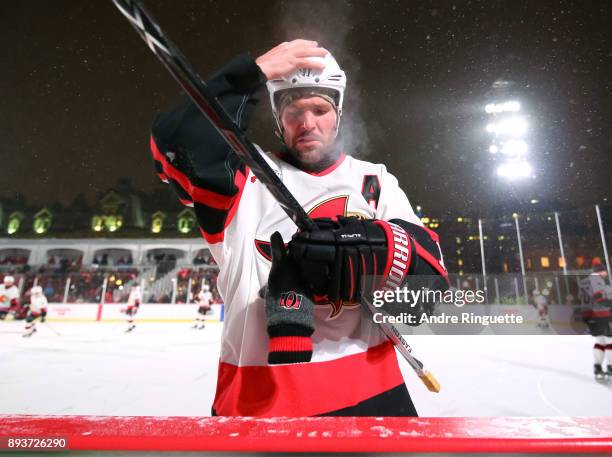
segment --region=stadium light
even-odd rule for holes
[[[499,147],[497,145],[493,144],[491,146],[490,144],[489,151],[490,153],[494,154],[498,152],[499,152]]]
[[[531,175],[533,170],[531,166],[528,162],[524,161],[513,161],[504,163],[497,167],[497,175],[510,180],[513,180],[521,178],[525,178]]]
[[[521,117],[511,117],[500,121],[496,123],[489,123],[486,127],[486,131],[497,135],[516,136],[520,136],[526,133],[528,127],[527,123],[525,119]]]
[[[486,113],[491,114],[496,114],[506,112],[516,112],[520,111],[521,107],[520,103],[517,101],[509,101],[501,103],[490,103],[485,106]]]
[[[512,140],[505,143],[502,148],[501,152],[506,155],[515,157],[522,156],[526,155],[527,151],[527,145],[525,141],[519,140]]]

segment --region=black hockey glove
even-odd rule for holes
[[[47,311],[46,309],[42,309],[41,312],[41,322],[44,323],[46,319]]]
[[[312,356],[312,343],[311,336],[314,330],[314,304],[307,294],[307,290],[300,278],[299,272],[295,263],[285,247],[280,233],[276,232],[271,236],[272,265],[268,280],[268,285],[265,297],[265,309],[267,321],[267,330],[270,338],[268,363],[272,364],[309,362]]]
[[[375,290],[386,289],[394,289],[403,285],[409,275],[441,275],[445,284],[447,274],[441,262],[441,255],[437,243],[437,236],[423,228],[403,221],[389,222],[377,220],[366,220],[340,217],[337,222],[330,219],[315,219],[320,231],[302,231],[295,234],[289,245],[291,253],[299,267],[300,273],[316,296],[324,296],[329,301],[357,302]],[[425,248],[414,240],[416,236],[423,239],[429,245]]]

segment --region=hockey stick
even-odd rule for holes
[[[50,325],[45,321],[45,322],[41,323],[43,324],[55,334],[58,336],[62,336],[62,334],[55,329],[55,328]]]
[[[196,73],[174,44],[168,39],[152,16],[138,0],[113,0],[114,4],[129,21],[137,32],[153,52],[181,86],[204,115],[216,129],[232,150],[240,157],[272,194],[283,209],[294,223],[302,230],[317,230],[316,226],[299,203],[283,184],[279,177],[275,174],[253,143],[248,140],[245,135],[223,108],[217,99],[211,93],[207,85]]]
[[[220,103],[211,93],[206,84],[196,73],[174,44],[168,39],[152,16],[138,0],[112,0],[115,5],[127,19],[156,56],[173,76],[203,114],[216,129],[229,146],[249,167],[257,178],[263,183],[290,218],[302,230],[318,230],[317,226],[269,165],[255,145],[251,142],[226,112]],[[396,346],[430,391],[439,391],[439,385],[431,373],[423,371],[423,364],[410,354],[411,349],[400,333],[391,324],[381,323],[380,325],[387,336]]]

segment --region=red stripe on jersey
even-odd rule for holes
[[[597,343],[595,344],[594,345],[594,349],[599,350],[600,350],[604,351],[605,349],[605,345],[604,345]]]
[[[439,235],[434,231],[424,226],[421,226],[420,228],[425,230],[436,243],[439,243]]]
[[[180,171],[168,162],[166,157],[161,153],[156,144],[152,135],[150,138],[150,146],[154,159],[161,163],[165,175],[177,181],[180,185],[192,198],[196,202],[220,210],[230,210],[235,203],[237,196],[225,196],[209,190],[203,189],[192,184],[186,175]],[[234,183],[240,190],[243,187],[247,177],[241,172],[237,172],[235,176]]]
[[[221,242],[223,242],[224,238],[224,230],[218,233],[212,234],[205,232],[200,226],[200,230],[202,235],[206,241],[210,244],[215,244]]]
[[[607,344],[605,349],[608,350],[612,350],[612,344]]]
[[[403,383],[393,345],[387,341],[364,352],[329,361],[269,366],[246,366],[240,367],[220,361],[219,368],[217,390],[213,407],[219,416],[287,416],[292,417],[317,415],[351,406],[395,387]]]
[[[586,309],[582,311],[582,316],[584,319],[601,318],[609,318],[611,314],[610,310],[606,309]]]
[[[433,267],[434,267],[439,274],[444,277],[448,283],[448,274],[440,264],[440,261],[433,256],[429,251],[424,248],[417,242],[413,239],[414,245],[415,243],[417,255],[425,260]]]
[[[202,235],[210,245],[224,241],[224,236],[225,230],[232,220],[238,208],[246,182],[247,176],[249,173],[249,169],[247,166],[246,171],[246,175],[244,175],[240,172],[236,173],[234,183],[239,188],[239,192],[235,197],[234,203],[229,210],[225,221],[223,230],[217,233],[212,234],[207,232],[200,226],[200,230]]]

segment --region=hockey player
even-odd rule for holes
[[[548,297],[550,293],[548,289],[544,289],[541,291],[538,289],[534,289],[533,294],[534,305],[538,313],[538,318],[539,320],[537,326],[542,329],[546,329],[550,327],[550,324],[548,312]]]
[[[128,299],[127,306],[125,310],[127,317],[128,328],[126,329],[126,333],[130,332],[135,329],[134,318],[137,313],[142,300],[142,296],[138,285],[132,285]]]
[[[300,232],[261,182],[228,147],[191,101],[156,117],[150,144],[158,176],[172,187],[183,204],[194,207],[202,233],[220,269],[217,286],[225,304],[225,320],[213,414],[261,416],[368,415],[413,416],[417,414],[401,374],[394,348],[358,301],[371,289],[370,274],[401,285],[413,273],[426,273],[446,277],[436,234],[423,228],[395,177],[382,165],[358,160],[344,153],[339,132],[347,77],[334,58],[314,41],[296,40],[280,44],[255,60],[247,55],[237,56],[208,81],[208,87],[241,129],[248,128],[255,106],[267,86],[281,149],[263,156],[320,228],[316,233]],[[267,283],[267,295],[258,294]]]
[[[204,329],[205,325],[205,316],[211,308],[212,301],[213,297],[208,284],[203,283],[200,291],[197,297],[198,308],[196,320],[192,328],[197,329]]]
[[[0,285],[0,320],[4,320],[9,312],[12,311],[16,312],[19,308],[19,288],[14,284],[15,280],[13,276],[5,275],[3,281]]]
[[[594,258],[592,264],[593,271],[586,279],[582,281],[583,287],[590,296],[591,301],[590,306],[583,311],[583,317],[589,329],[589,332],[595,337],[595,341],[593,349],[594,365],[594,374],[596,379],[601,380],[605,378],[612,379],[612,289],[607,280],[607,272],[600,259]],[[604,371],[604,364],[607,359],[607,370]]]
[[[21,336],[26,337],[30,337],[37,331],[36,326],[36,319],[40,319],[43,324],[46,318],[48,301],[46,297],[43,293],[42,287],[38,286],[34,286],[30,291],[30,303],[27,305],[28,309],[26,320],[25,333]]]

